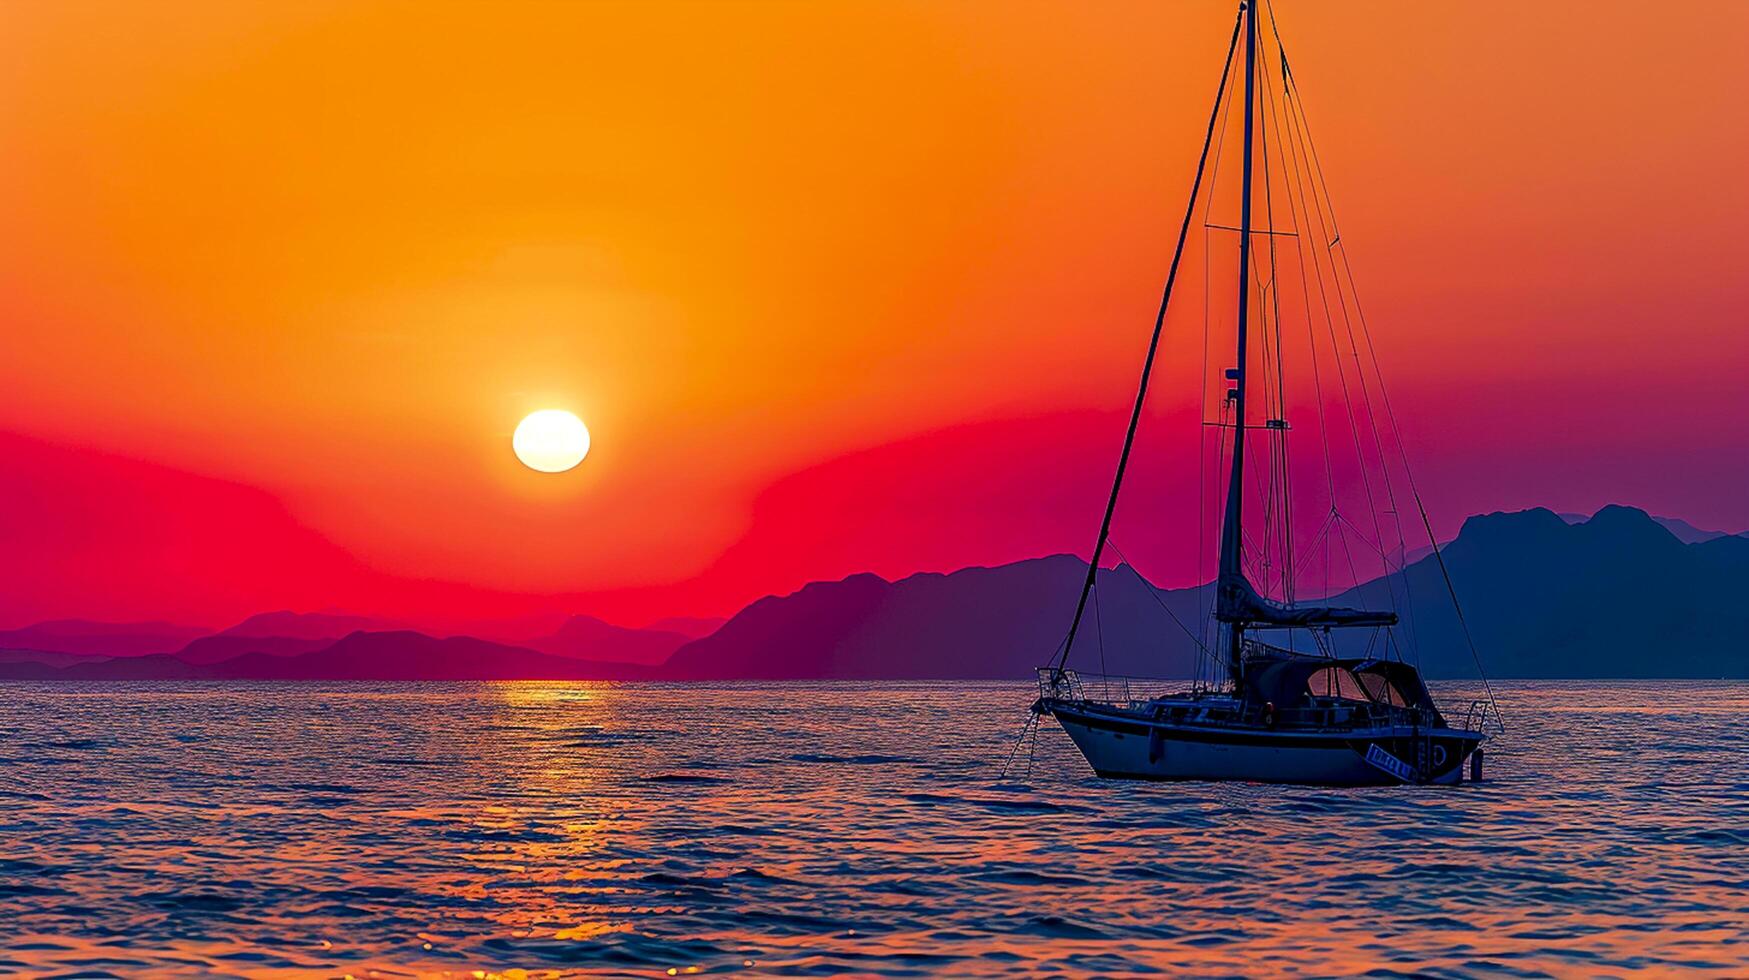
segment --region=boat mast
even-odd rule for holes
[[[1246,426],[1245,404],[1252,216],[1256,59],[1258,31],[1257,7],[1261,0],[1246,0],[1246,35],[1244,120],[1239,257],[1236,365],[1231,374],[1236,386],[1226,394],[1234,403],[1234,433],[1230,479],[1223,522],[1217,586],[1218,591],[1242,579],[1241,558],[1241,528],[1244,452]],[[1230,626],[1227,654],[1229,673],[1236,690],[1241,688],[1243,623],[1234,621]]]
[[[1152,370],[1164,327],[1164,321],[1198,203],[1224,99],[1246,5],[1242,3],[1234,25],[1186,208],[1164,288],[1107,505],[1088,567],[1088,572],[1067,634],[1054,668],[1058,674],[1064,669],[1085,614],[1089,598],[1096,584],[1104,547],[1107,542],[1125,472],[1145,403]]]

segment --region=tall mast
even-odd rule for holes
[[[1246,0],[1245,99],[1238,282],[1237,351],[1233,376],[1235,387],[1228,396],[1234,401],[1234,432],[1231,471],[1222,531],[1217,588],[1222,591],[1241,579],[1241,532],[1243,475],[1246,421],[1245,405],[1252,213],[1256,61],[1258,30],[1258,0]],[[1233,622],[1230,626],[1227,655],[1229,672],[1236,689],[1241,686],[1243,623]]]
[[[1242,3],[1240,16],[1236,19],[1196,168],[1192,186],[1158,310],[1133,407],[1107,505],[1088,567],[1088,572],[1066,637],[1055,666],[1056,671],[1061,672],[1070,654],[1097,578],[1104,547],[1107,542],[1123,479],[1145,403],[1152,369],[1163,331],[1164,321],[1201,192],[1204,177],[1227,88],[1230,70],[1244,16]]]

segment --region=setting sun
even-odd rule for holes
[[[512,442],[514,451],[519,460],[531,469],[547,473],[557,473],[571,470],[584,459],[590,447],[590,435],[584,423],[575,415],[567,411],[554,409],[534,412],[523,419],[516,428]]]

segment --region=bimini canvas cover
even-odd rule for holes
[[[1399,620],[1394,612],[1379,612],[1337,607],[1281,604],[1261,596],[1241,573],[1233,573],[1221,576],[1216,605],[1216,618],[1221,621],[1249,626],[1297,627],[1394,626]]]
[[[1290,706],[1302,704],[1309,695],[1325,693],[1310,686],[1313,679],[1328,671],[1340,671],[1352,677],[1343,685],[1358,699],[1418,708],[1432,712],[1438,720],[1437,710],[1418,672],[1411,666],[1397,661],[1342,659],[1302,656],[1264,658],[1252,661],[1252,667],[1245,676],[1246,693],[1248,700]]]
[[[1398,692],[1400,697],[1409,705],[1433,711],[1437,717],[1437,710],[1421,676],[1413,666],[1399,661],[1371,659],[1350,664],[1350,668],[1377,698],[1377,685],[1368,682],[1373,677],[1381,678]]]

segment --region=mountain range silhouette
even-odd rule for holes
[[[1087,569],[1075,556],[1057,555],[994,566],[912,575],[893,581],[865,573],[754,601],[727,621],[676,619],[633,630],[586,616],[541,618],[481,631],[517,637],[431,636],[395,622],[350,614],[270,612],[214,633],[165,623],[108,624],[63,620],[0,632],[0,679],[494,680],[499,679],[638,680],[1023,678],[1055,656]],[[1348,589],[1333,604],[1377,608],[1390,597],[1404,617],[1396,633],[1402,652],[1433,678],[1475,677],[1477,670],[1464,626],[1490,676],[1506,678],[1749,677],[1749,536],[1698,531],[1685,523],[1612,504],[1587,519],[1540,509],[1471,517],[1443,552],[1445,572],[1431,552],[1411,562],[1403,572]],[[1208,662],[1200,644],[1208,609],[1208,588],[1159,589],[1125,564],[1099,571],[1093,609],[1068,663],[1086,672],[1186,678]],[[1448,571],[1464,610],[1461,624],[1443,584]],[[1366,643],[1370,630],[1338,642]]]

